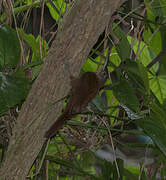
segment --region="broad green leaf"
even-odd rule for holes
[[[135,53],[139,54],[139,58],[138,56],[137,61],[138,63],[142,63],[144,66],[145,67],[156,57],[156,53],[155,53],[154,49],[153,49],[145,44],[143,41],[139,42],[138,40],[135,40],[135,44],[133,48]],[[158,62],[156,63],[150,68],[151,72],[155,74],[156,70],[157,71],[159,64]],[[129,43],[130,42],[132,41],[131,37],[128,36]],[[140,47],[140,48],[139,52],[137,52],[138,47]]]
[[[154,54],[158,54],[161,51],[162,47],[162,39],[160,31],[155,32],[155,35],[150,28],[149,28],[147,29],[146,30],[144,34],[144,38],[145,42],[148,42],[148,46],[156,53]],[[150,23],[151,29],[152,27],[154,32],[155,30],[156,29],[158,25],[157,26],[156,18],[159,17],[159,18],[162,17],[162,11],[160,7],[159,9],[160,5],[159,0],[155,0],[155,2],[154,0],[149,8],[147,8],[147,19],[150,20],[155,23],[156,21],[156,24],[151,24]],[[157,7],[159,8],[156,8]]]
[[[47,56],[48,45],[47,45],[46,41],[42,40],[41,40],[39,36],[35,39],[35,37],[31,34],[26,34],[22,29],[18,29],[20,35],[25,42],[31,47],[32,51],[33,52],[31,61],[34,62],[36,62]],[[40,71],[41,67],[41,65],[37,65],[32,68],[33,74],[33,78],[31,79],[35,79],[38,75]],[[40,51],[40,43],[41,45],[41,54]]]
[[[150,29],[147,29],[144,34],[145,42],[149,41],[150,38],[152,38],[150,42],[148,44],[149,48],[150,48],[156,53],[154,54],[158,54],[161,50],[162,46],[161,39],[162,38],[161,35],[160,31],[158,31],[154,34],[153,35]]]
[[[120,82],[112,87],[114,96],[115,96],[118,101],[123,104],[127,106],[127,107],[135,112],[137,112],[139,107],[139,102],[135,94],[134,90],[129,83],[125,80],[121,80]]]
[[[145,67],[145,66],[142,65],[142,63],[138,62],[138,66],[140,74],[140,76],[141,76],[144,83],[144,86],[149,93],[150,88],[149,87],[149,82],[147,70]]]
[[[39,44],[36,40],[34,36],[31,34],[26,34],[22,29],[18,29],[20,35],[23,39],[32,49],[34,56],[38,59],[40,59],[40,48]]]
[[[107,107],[110,107],[109,111],[108,109],[108,114],[113,115],[111,116],[116,116],[118,109],[116,108],[111,108],[113,107],[117,107],[118,106],[118,102],[117,99],[115,99],[112,91],[110,90],[106,90],[105,92],[107,100]],[[110,118],[111,121],[113,122],[115,119],[114,118]]]
[[[86,72],[96,72],[98,64],[94,62],[88,58],[84,64],[83,65],[82,69]],[[99,58],[96,58],[96,59],[98,63]]]
[[[153,92],[160,102],[161,104],[163,101],[165,97],[166,99],[166,76],[153,76],[150,80],[150,87]]]
[[[164,128],[162,124],[158,122],[156,118],[155,119],[152,117],[145,117],[147,118],[137,120],[136,122],[146,133],[153,141],[164,154],[166,157],[166,128]]]
[[[137,120],[136,123],[137,124],[143,129],[146,133],[155,143],[158,147],[164,154],[166,157],[166,113],[164,109],[161,104],[160,106],[154,103],[154,104],[151,105],[151,111],[150,116]]]
[[[151,105],[151,115],[155,121],[160,122],[158,123],[162,124],[163,127],[166,128],[166,115],[165,106],[164,105],[166,104],[160,105],[160,106],[154,103]]]
[[[166,57],[166,53],[165,53],[159,58],[161,59],[160,62],[160,70],[159,75],[166,75],[166,60],[165,62]],[[160,29],[162,41],[162,50],[165,49],[166,49],[165,38],[166,40],[166,28],[164,27],[163,27]]]
[[[138,65],[139,69],[137,70],[132,66],[127,64],[126,67],[134,73],[135,70],[135,75],[139,75],[139,77],[141,77],[143,81],[143,83],[147,91],[148,91],[149,86],[150,88],[161,103],[163,103],[162,102],[166,95],[165,91],[166,87],[165,82],[165,78],[164,74],[162,77],[161,75],[159,76],[152,75],[151,73],[148,73],[148,78],[147,80],[147,75],[144,73],[147,73],[145,67],[142,66],[146,66],[156,57],[156,55],[152,49],[152,48],[145,47],[143,51],[138,59]],[[159,67],[159,63],[157,63],[151,67],[150,70],[153,74],[155,74]],[[142,42],[140,45],[140,46],[142,49],[145,44]],[[143,65],[142,65],[141,64],[142,68],[140,68],[139,62],[142,62]],[[149,80],[149,84],[148,82]]]
[[[149,31],[146,31],[144,37],[145,42],[149,41],[147,40],[151,38],[153,39],[148,43],[149,45],[158,55],[160,51],[166,48],[165,40],[166,38],[165,22],[166,10],[165,5],[165,1],[163,0],[154,0],[151,5],[147,10],[147,15],[148,19],[154,22],[154,24],[150,24],[151,26],[151,30],[149,27]],[[166,75],[166,63],[165,58],[166,60],[166,54],[162,54],[164,55],[160,57],[160,70],[159,74],[162,75]],[[153,29],[153,35],[152,32],[152,27]],[[156,31],[157,29],[158,27],[158,31]]]
[[[145,90],[149,90],[148,85],[149,87],[148,76],[148,75],[145,67],[140,63],[133,61],[129,59],[127,59],[127,60],[120,64],[121,68],[120,66],[121,69],[126,71],[128,76],[130,80],[131,82],[132,80],[131,84],[133,84],[136,89],[137,89],[144,93],[145,95]]]
[[[119,43],[116,45],[116,49],[118,53],[118,54],[122,61],[123,61],[130,58],[130,54],[131,50],[130,45],[125,34],[120,28],[120,27],[117,26],[114,30],[115,36],[119,39]]]
[[[16,31],[9,27],[10,26],[4,25],[0,25],[0,66],[2,66],[6,65],[12,68],[16,67],[20,59],[21,52],[20,45]]]
[[[136,75],[136,76],[140,76],[141,77],[138,66],[138,63],[132,60],[128,59],[127,59],[120,65],[121,67],[121,68],[128,72],[130,72]]]
[[[31,48],[33,52],[32,62],[33,61],[35,61],[40,59],[46,57],[48,48],[48,46],[46,42],[47,41],[45,41],[39,38],[41,37],[39,35],[35,40],[35,37],[31,34],[26,34],[22,29],[18,29],[19,33],[22,38]],[[41,54],[40,51],[40,43],[41,45]]]
[[[162,105],[163,110],[166,112],[166,98],[165,98]]]
[[[141,62],[143,63],[145,67],[154,59],[156,58],[156,54],[155,53],[152,49],[153,48],[148,47],[150,48],[146,48],[146,50],[144,50],[144,52],[142,56],[140,58]],[[150,69],[150,70],[154,75],[156,73],[159,67],[159,62],[156,62]]]
[[[29,83],[27,79],[23,73],[19,72],[17,72],[11,75],[6,75],[1,72],[0,73],[0,113],[2,113],[11,107],[12,107],[17,104],[18,104],[23,100],[25,99],[29,89]]]

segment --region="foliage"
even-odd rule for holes
[[[21,53],[19,41],[16,32],[12,29],[6,25],[1,25],[0,28],[1,36],[0,34],[1,41],[0,39],[1,44],[0,47],[1,61],[0,84],[0,102],[1,100],[0,107],[0,114],[2,114],[7,113],[10,108],[21,103],[26,97],[27,93],[29,89],[29,84],[28,80],[23,72],[18,70],[15,73],[12,69],[16,68],[17,64],[18,65]]]
[[[128,179],[147,179],[148,170],[141,171],[138,167],[125,164],[126,158],[119,155],[117,161],[111,162],[97,156],[97,150],[101,150],[103,144],[109,144],[113,140],[117,148],[130,148],[135,151],[139,146],[143,148],[143,152],[149,149],[153,151],[155,161],[156,169],[161,166],[166,167],[166,133],[166,63],[165,59],[166,55],[165,39],[166,35],[165,26],[165,19],[166,13],[165,2],[157,0],[153,2],[146,0],[144,4],[140,4],[133,9],[130,6],[128,1],[116,12],[121,18],[115,20],[112,27],[114,33],[105,31],[94,46],[86,60],[81,73],[89,71],[95,72],[100,69],[109,52],[109,48],[112,51],[109,60],[108,70],[110,75],[103,90],[99,94],[89,105],[88,110],[86,110],[69,122],[67,127],[63,128],[55,138],[51,140],[50,144],[44,145],[35,162],[30,172],[30,179],[36,179],[40,175],[43,179],[49,175],[49,179],[55,179],[55,177],[62,179],[85,179],[85,178],[102,180],[109,179]],[[21,22],[17,27],[16,22],[10,26],[4,23],[11,20],[7,18],[7,13],[0,11],[0,20],[2,23],[0,26],[0,116],[9,115],[10,109],[20,109],[30,89],[31,84],[34,82],[39,73],[44,58],[47,54],[52,36],[45,40],[40,30],[36,35],[26,30],[32,25],[32,19],[27,23],[28,27],[24,29]],[[57,0],[52,2],[46,1],[45,9],[48,7],[50,13],[48,17],[53,17],[57,24],[62,21],[67,6],[71,7],[68,11],[72,10],[73,4],[69,1]],[[28,8],[35,8],[40,5],[40,1],[34,1],[16,1],[13,6],[13,12],[15,15],[15,20],[19,22],[19,17],[21,11],[25,18]],[[125,134],[137,136],[139,141],[133,143],[120,141],[117,137],[122,138]],[[161,168],[161,175],[163,178],[166,173],[165,168]],[[3,122],[0,118],[0,129],[5,126]],[[94,168],[97,164],[99,167],[99,174]],[[49,174],[45,175],[45,168],[49,169]],[[129,26],[124,28],[124,20]],[[118,40],[116,45],[114,34]],[[148,175],[155,178],[155,174]],[[42,25],[36,26],[39,30]],[[16,113],[13,118],[18,118]],[[2,151],[6,148],[2,145]],[[147,140],[143,142],[142,138]],[[26,52],[24,54],[23,48]]]

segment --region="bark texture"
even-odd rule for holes
[[[22,107],[21,111],[17,120],[17,123],[13,131],[13,135],[11,138],[5,162],[4,163],[0,170],[0,180],[25,180],[27,175],[45,140],[44,135],[45,133],[58,117],[61,108],[62,102],[57,104],[53,107],[48,108],[49,104],[65,96],[68,92],[70,88],[69,77],[64,68],[64,60],[69,64],[71,72],[75,75],[79,73],[81,66],[88,55],[90,50],[97,40],[100,34],[103,32],[109,21],[111,16],[121,4],[123,0],[78,0],[72,9],[64,18],[62,25],[61,25],[57,36],[49,52],[41,71],[32,88],[25,102]]]

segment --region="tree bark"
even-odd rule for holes
[[[62,102],[58,103],[53,107],[49,106],[49,104],[58,100],[67,95],[70,88],[69,77],[65,70],[64,61],[66,61],[69,66],[70,70],[74,75],[78,75],[82,64],[100,35],[108,24],[111,16],[122,3],[122,0],[78,0],[74,6],[64,18],[61,26],[60,27],[56,38],[52,45],[47,57],[44,62],[42,69],[38,77],[34,83],[30,92],[25,102],[22,107],[16,124],[14,128],[12,137],[11,137],[7,153],[6,159],[0,170],[0,180],[24,180],[27,175],[45,140],[44,135],[46,131],[58,117],[61,108]]]

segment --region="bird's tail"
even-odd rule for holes
[[[50,138],[54,137],[59,129],[63,127],[64,123],[72,117],[67,113],[63,113],[56,121],[45,134],[45,136],[47,139]]]

